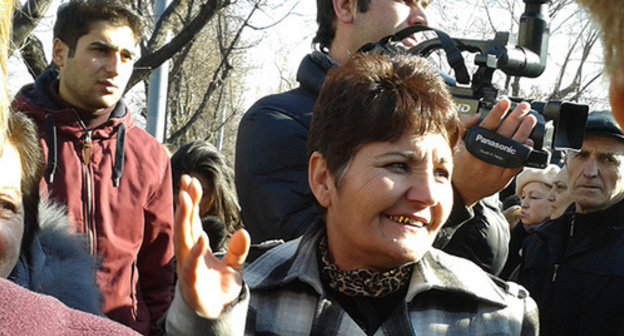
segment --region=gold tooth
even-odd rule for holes
[[[396,221],[403,224],[408,224],[410,223],[410,219],[408,217],[402,216],[389,216],[390,219],[394,221]]]

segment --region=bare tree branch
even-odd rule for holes
[[[232,68],[228,63],[228,59],[240,37],[242,32],[247,26],[254,14],[258,8],[257,2],[250,11],[247,17],[239,28],[235,36],[230,43],[228,48],[223,52],[220,64],[217,68],[218,70],[214,72],[213,78],[205,94],[200,106],[187,122],[184,126],[173,132],[167,141],[175,143],[177,139],[183,134],[197,121],[209,99],[213,92],[218,88],[228,75]]]
[[[152,53],[142,56],[136,63],[136,68],[132,75],[126,90],[132,88],[135,84],[149,76],[153,70],[159,67],[163,63],[195,38],[196,34],[213,18],[217,11],[230,4],[230,0],[208,0],[201,8],[199,12],[191,22],[182,29],[182,31],[169,42],[156,51]]]
[[[45,61],[45,55],[43,52],[43,46],[41,42],[38,38],[33,35],[29,35],[24,43],[22,47],[21,54],[28,71],[33,78],[37,77],[46,70],[49,66]]]
[[[21,48],[26,41],[27,37],[32,34],[33,31],[45,15],[49,8],[53,0],[29,0],[18,10],[16,10],[13,16],[13,25],[12,42],[9,54],[10,56],[14,50]],[[20,2],[16,1],[16,7]]]

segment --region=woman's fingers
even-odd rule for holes
[[[202,192],[201,184],[198,180],[187,175],[183,175],[181,179],[180,190],[178,194],[178,206],[176,210],[174,221],[174,246],[176,257],[179,263],[183,262],[186,258],[188,253],[200,236],[203,231],[198,213],[199,204]]]
[[[194,287],[197,280],[198,271],[204,261],[205,256],[208,252],[209,247],[206,240],[205,233],[200,236],[195,245],[191,248],[183,265],[183,271],[185,274],[186,284],[191,285]]]
[[[239,230],[235,232],[230,241],[227,252],[225,256],[224,261],[228,266],[232,268],[242,272],[243,265],[248,254],[250,246],[250,237],[247,231],[243,229],[239,229]]]
[[[183,186],[182,184],[178,196],[178,206],[176,210],[174,221],[174,230],[173,234],[175,255],[179,263],[183,262],[186,258],[191,248],[194,244],[195,240],[192,235],[191,228],[191,218],[192,200],[190,196]]]
[[[186,303],[191,309],[204,315],[210,313],[210,307],[206,305],[206,297],[214,297],[213,293],[203,291],[201,284],[205,280],[200,275],[200,269],[204,263],[205,255],[209,254],[207,242],[204,234],[202,234],[195,245],[192,247],[183,263],[178,263],[179,288],[183,298]],[[219,286],[212,285],[216,292]]]
[[[198,240],[202,233],[203,229],[199,213],[199,206],[202,196],[203,192],[201,182],[196,178],[192,177],[189,182],[188,188],[188,192],[192,200],[191,219],[191,234],[195,241]]]

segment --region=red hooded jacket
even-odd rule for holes
[[[166,310],[172,299],[174,275],[172,237],[173,207],[170,165],[166,152],[156,140],[136,125],[123,101],[116,105],[109,120],[95,129],[87,130],[74,109],[60,109],[50,95],[51,88],[58,75],[55,71],[49,71],[39,77],[34,85],[24,87],[13,102],[13,109],[29,114],[38,126],[47,164],[42,186],[52,198],[66,205],[78,232],[86,233],[91,253],[100,257],[100,267],[96,276],[104,298],[102,310],[107,316],[144,334],[149,333]]]

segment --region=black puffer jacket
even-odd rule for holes
[[[539,305],[542,335],[624,335],[624,200],[606,210],[589,214],[567,213],[558,219],[548,223],[525,240],[523,251],[524,260],[522,266],[519,280],[529,291]]]
[[[291,91],[262,98],[245,113],[239,125],[236,148],[235,175],[237,192],[242,210],[242,218],[254,244],[274,239],[290,240],[301,236],[318,217],[308,183],[307,139],[314,104],[328,70],[338,65],[324,53],[316,51],[304,57],[299,67],[297,77],[300,87]],[[476,263],[488,272],[495,274],[501,269],[506,259],[509,236],[508,224],[498,207],[483,203],[474,207],[475,213],[465,207],[456,193],[454,206],[450,217],[435,241],[434,246],[444,250],[447,245],[452,249],[449,253],[464,257]],[[458,242],[454,243],[452,237],[459,228]]]
[[[41,229],[35,237],[27,254],[23,253],[19,258],[17,264],[9,277],[10,280],[32,291],[52,296],[72,308],[93,314],[100,315],[101,297],[95,276],[97,267],[94,257],[88,253],[86,242],[81,235],[70,233],[70,220],[66,213],[65,208],[50,201],[45,200],[42,196],[39,206],[39,224]]]
[[[508,257],[510,237],[510,229],[507,221],[500,210],[501,205],[497,194],[480,200],[473,208],[474,216],[467,222],[460,221],[455,217],[464,206],[462,200],[455,196],[456,208],[437,237],[435,246],[450,254],[462,257],[470,260],[492,275],[499,275],[503,268]],[[441,240],[443,235],[453,235],[448,244],[444,245]]]
[[[289,240],[301,236],[318,215],[313,205],[307,177],[307,139],[314,104],[328,70],[337,64],[326,55],[320,52],[314,52],[303,59],[298,70],[297,79],[300,84],[299,88],[283,93],[264,97],[254,104],[244,115],[239,126],[236,147],[235,170],[235,180],[242,213],[242,220],[250,234],[253,244],[273,239]]]

